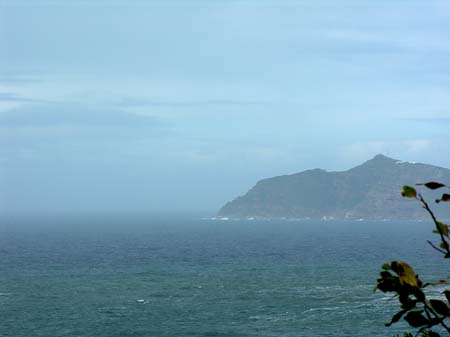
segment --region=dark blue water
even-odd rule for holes
[[[443,271],[444,260],[426,244],[426,239],[433,239],[431,224],[427,222],[351,222],[213,221],[184,218],[98,218],[3,220],[0,227],[0,336],[25,337],[100,336],[153,336],[157,337],[186,336],[341,336],[388,336],[405,330],[406,324],[387,329],[384,325],[396,310],[396,301],[387,301],[388,295],[372,292],[382,263],[396,258],[411,262],[424,280]]]

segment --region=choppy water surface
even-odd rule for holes
[[[397,307],[395,301],[388,302],[386,294],[372,293],[381,264],[392,259],[403,259],[413,264],[424,279],[443,270],[444,260],[426,244],[426,239],[434,239],[429,222],[377,222],[301,221],[297,222],[267,221],[213,221],[192,219],[184,218],[54,219],[25,220],[3,219],[0,226],[0,336],[25,337],[100,336],[153,336],[157,337],[184,336],[340,336],[388,336],[406,329],[404,324],[391,329],[383,327]]]

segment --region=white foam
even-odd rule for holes
[[[147,304],[148,302],[148,301],[143,299],[139,299],[135,301],[138,303]]]

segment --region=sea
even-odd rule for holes
[[[326,337],[384,337],[410,330],[404,321],[389,327],[384,326],[398,309],[398,303],[392,295],[374,291],[382,263],[400,259],[411,264],[425,281],[444,277],[448,265],[441,255],[427,244],[427,240],[438,240],[429,221],[362,221],[214,220],[191,216],[127,216],[53,217],[30,218],[8,217],[0,220],[0,337],[129,337],[133,336],[164,337]],[[429,289],[439,297],[443,288]]]

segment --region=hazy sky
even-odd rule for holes
[[[259,179],[319,167],[331,170],[347,169],[381,152],[395,158],[450,167],[450,1],[395,1],[389,0],[229,1],[114,1],[44,1],[0,0],[0,212],[104,212],[215,211],[226,201],[245,192]]]

